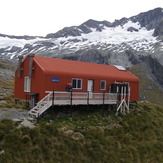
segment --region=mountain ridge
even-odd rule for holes
[[[160,18],[162,18],[162,8],[156,8],[156,9],[141,13],[136,16],[131,16],[133,17],[127,18],[125,17],[119,20],[115,20],[113,23],[109,23],[111,22],[104,20],[106,21],[98,21],[91,19],[90,19],[78,26],[66,27],[61,30],[57,31],[59,32],[49,34],[45,37],[50,38],[56,38],[66,36],[64,35],[68,30],[68,32],[72,30],[76,30],[76,28],[78,28],[80,29],[76,34],[75,36],[80,36],[82,32],[83,33],[88,33],[93,32],[88,28],[95,28],[98,30],[96,31],[101,31],[103,29],[102,25],[108,27],[115,27],[119,25],[123,25],[128,21],[130,20],[134,22],[134,23],[138,21],[140,23],[141,27],[145,27],[149,30],[154,28],[157,24],[158,25]],[[68,33],[71,34],[68,36],[74,36],[74,33],[70,33],[72,32]],[[141,18],[144,17],[146,18]],[[153,19],[152,21],[150,20]]]

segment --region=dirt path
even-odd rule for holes
[[[22,119],[22,118],[27,116],[27,114],[28,110],[24,109],[10,108],[0,108],[0,119],[14,119],[18,118]]]

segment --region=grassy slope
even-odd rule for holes
[[[133,106],[131,113],[124,116],[115,117],[112,111],[101,110],[97,110],[87,113],[82,112],[82,115],[71,118],[66,118],[54,119],[53,123],[47,123],[49,122],[42,118],[34,129],[22,128],[16,128],[16,124],[9,120],[4,120],[0,121],[0,151],[4,150],[4,153],[0,155],[0,162],[27,162],[36,163],[34,162],[42,163],[46,162],[50,163],[59,162],[63,162],[67,163],[74,162],[87,162],[94,163],[99,162],[114,163],[125,162],[123,163],[138,162],[163,162],[163,111],[163,107],[147,103],[141,103],[141,104]],[[76,132],[80,133],[85,137],[74,137]]]
[[[15,64],[10,61],[0,60],[0,68],[4,69],[8,69],[15,70],[16,68]]]
[[[145,66],[143,62],[142,64],[138,64],[132,67],[131,72],[137,76],[140,80],[140,100],[145,100],[150,101],[150,102],[159,104],[163,106],[163,92],[159,89],[158,85],[157,85],[151,80],[147,71],[148,68],[144,68]]]

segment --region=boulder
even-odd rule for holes
[[[84,135],[79,132],[76,132],[72,134],[72,138],[76,140],[83,139],[84,139]]]
[[[0,155],[4,153],[4,150],[1,150],[0,153]]]
[[[31,129],[35,127],[35,125],[31,122],[26,119],[24,119],[24,121],[20,123],[21,126],[30,128]]]

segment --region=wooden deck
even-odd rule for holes
[[[118,102],[118,97],[117,93],[101,93],[83,92],[70,92],[52,91],[46,91],[47,95],[41,100],[37,103],[37,105],[28,112],[28,115],[33,118],[37,118],[44,112],[49,108],[52,106],[60,105],[98,105],[113,104],[117,104]],[[122,94],[121,94],[120,104],[118,108],[117,109],[117,113],[120,109],[121,112],[125,112],[125,107],[127,110],[128,113],[129,111],[129,94],[128,97],[127,95],[128,99],[126,104],[126,93]]]

